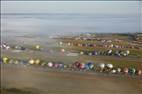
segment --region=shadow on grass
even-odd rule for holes
[[[0,88],[1,94],[36,94],[34,93],[33,93],[30,91],[23,90],[15,88]]]

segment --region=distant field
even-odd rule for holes
[[[86,51],[105,51],[111,49],[114,51],[120,50],[125,51],[123,50],[128,50],[130,51],[130,55],[126,57],[109,56],[90,56],[82,55],[79,57],[81,61],[91,60],[95,62],[99,62],[110,63],[114,64],[115,66],[122,67],[126,66],[127,67],[134,67],[142,69],[142,49],[128,48],[113,48],[97,47],[98,46],[94,47],[86,47],[72,46],[74,45],[70,46],[67,46],[67,42],[68,43],[78,44],[79,43],[92,43],[98,45],[100,45],[100,41],[96,40],[89,40],[91,41],[85,40],[77,40],[71,39],[65,38],[67,39],[59,39],[59,41],[61,41],[66,44],[62,44],[64,45],[59,48],[64,48],[69,51],[75,52]],[[101,37],[101,35],[98,37],[97,35],[97,38],[104,38],[105,39],[109,38],[111,40],[119,39],[124,40],[120,42],[116,42],[112,41],[112,43],[107,43],[109,44],[120,45],[127,46],[131,46],[133,41],[133,38],[132,37],[125,34],[121,34],[119,35],[115,34],[113,35],[105,35],[107,36],[103,35]],[[133,44],[136,45],[140,46],[140,44]]]
[[[126,57],[108,56],[88,56],[84,55],[74,56],[66,56],[66,53],[68,52],[72,52],[89,51],[95,51],[93,50],[105,51],[109,49],[110,48],[98,47],[87,47],[69,46],[65,45],[61,46],[59,46],[59,41],[63,41],[65,43],[71,42],[72,43],[93,43],[100,44],[100,42],[98,41],[74,40],[70,39],[66,38],[68,39],[59,39],[57,40],[55,39],[51,41],[46,43],[45,40],[41,43],[39,42],[35,42],[32,44],[21,44],[24,46],[29,49],[29,50],[22,52],[16,53],[11,50],[5,51],[7,50],[2,50],[2,56],[7,56],[11,58],[18,59],[23,59],[28,60],[32,58],[35,59],[33,58],[37,59],[37,58],[48,62],[49,61],[53,61],[67,63],[72,63],[76,61],[77,60],[82,61],[80,62],[85,62],[90,60],[99,63],[101,62],[106,63],[111,63],[115,65],[117,67],[134,67],[142,69],[142,49],[130,49],[124,48],[120,49],[112,48],[111,49],[115,51],[118,50],[130,50],[130,55]],[[111,39],[119,38],[125,40],[119,43],[115,42],[114,44],[128,45],[130,45],[131,42],[129,41],[132,41],[131,38],[126,35],[116,35],[108,37]],[[34,47],[35,47],[36,44],[42,45],[40,46],[45,50],[43,51],[36,51]],[[67,51],[65,53],[60,52],[61,48],[63,48]],[[14,46],[17,44],[10,43],[10,45]],[[102,37],[106,38],[106,36],[99,36],[100,38]]]

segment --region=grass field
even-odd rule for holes
[[[142,90],[142,80],[140,79],[134,79],[130,77],[122,77],[104,76],[92,74],[84,73],[66,72],[54,71],[48,71],[44,69],[35,67],[36,66],[21,66],[17,65],[5,64],[5,65],[1,67],[2,69],[1,68],[2,77],[1,75],[2,81],[1,79],[2,86],[1,90],[2,94],[115,94],[128,94],[141,94]],[[108,48],[98,47],[92,48],[94,47],[84,47],[70,46],[70,47],[65,45],[61,46],[59,46],[58,42],[61,41],[65,42],[82,43],[93,43],[100,44],[100,42],[98,41],[85,41],[79,40],[63,39],[59,39],[51,42],[46,42],[44,39],[44,42],[28,42],[24,44],[20,41],[16,43],[13,42],[15,41],[10,40],[6,43],[8,43],[14,47],[14,46],[19,44],[20,42],[25,48],[26,46],[27,50],[19,52],[16,52],[12,49],[6,50],[2,49],[1,52],[1,57],[5,56],[14,59],[26,60],[33,59],[39,59],[43,62],[53,61],[56,62],[62,62],[66,64],[74,63],[76,61],[85,62],[92,61],[95,63],[110,63],[114,65],[116,67],[133,67],[138,69],[142,69],[142,50],[140,49],[120,49],[123,50],[130,50],[130,55],[126,57],[108,56],[89,56],[85,55],[73,56],[68,56],[65,54],[72,52],[89,51],[98,50],[105,51],[103,50],[108,50]],[[112,37],[110,37],[111,39],[116,38],[124,39],[122,43],[119,44],[124,45],[130,45],[132,40],[127,36],[120,36],[116,35]],[[40,51],[39,51],[34,48],[36,44],[40,45],[44,49]],[[63,47],[66,51],[64,53],[60,51]],[[115,48],[111,49],[114,50],[118,50]]]
[[[3,93],[1,94],[114,94],[115,91],[115,94],[141,94],[142,90],[142,80],[125,77],[121,77],[103,76],[96,75],[83,73],[66,72],[52,71],[47,70],[47,71],[43,69],[34,67],[29,67],[10,65],[4,65],[3,64],[1,74],[2,72],[1,86],[2,84],[3,89],[1,89]]]

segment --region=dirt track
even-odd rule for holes
[[[118,77],[111,77],[99,76],[88,74],[81,74],[73,73],[61,72],[49,71],[45,71],[37,69],[34,67],[30,67],[7,65],[3,65],[2,68],[1,74],[2,76],[2,87],[9,88],[17,88],[23,90],[27,90],[33,92],[33,94],[141,94],[142,90],[142,80],[138,79],[134,79],[125,77],[116,78]]]

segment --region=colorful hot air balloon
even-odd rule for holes
[[[85,69],[85,64],[84,63],[80,63],[80,69]]]
[[[93,69],[94,65],[92,62],[89,62],[85,64],[85,68],[88,69],[86,70]]]

